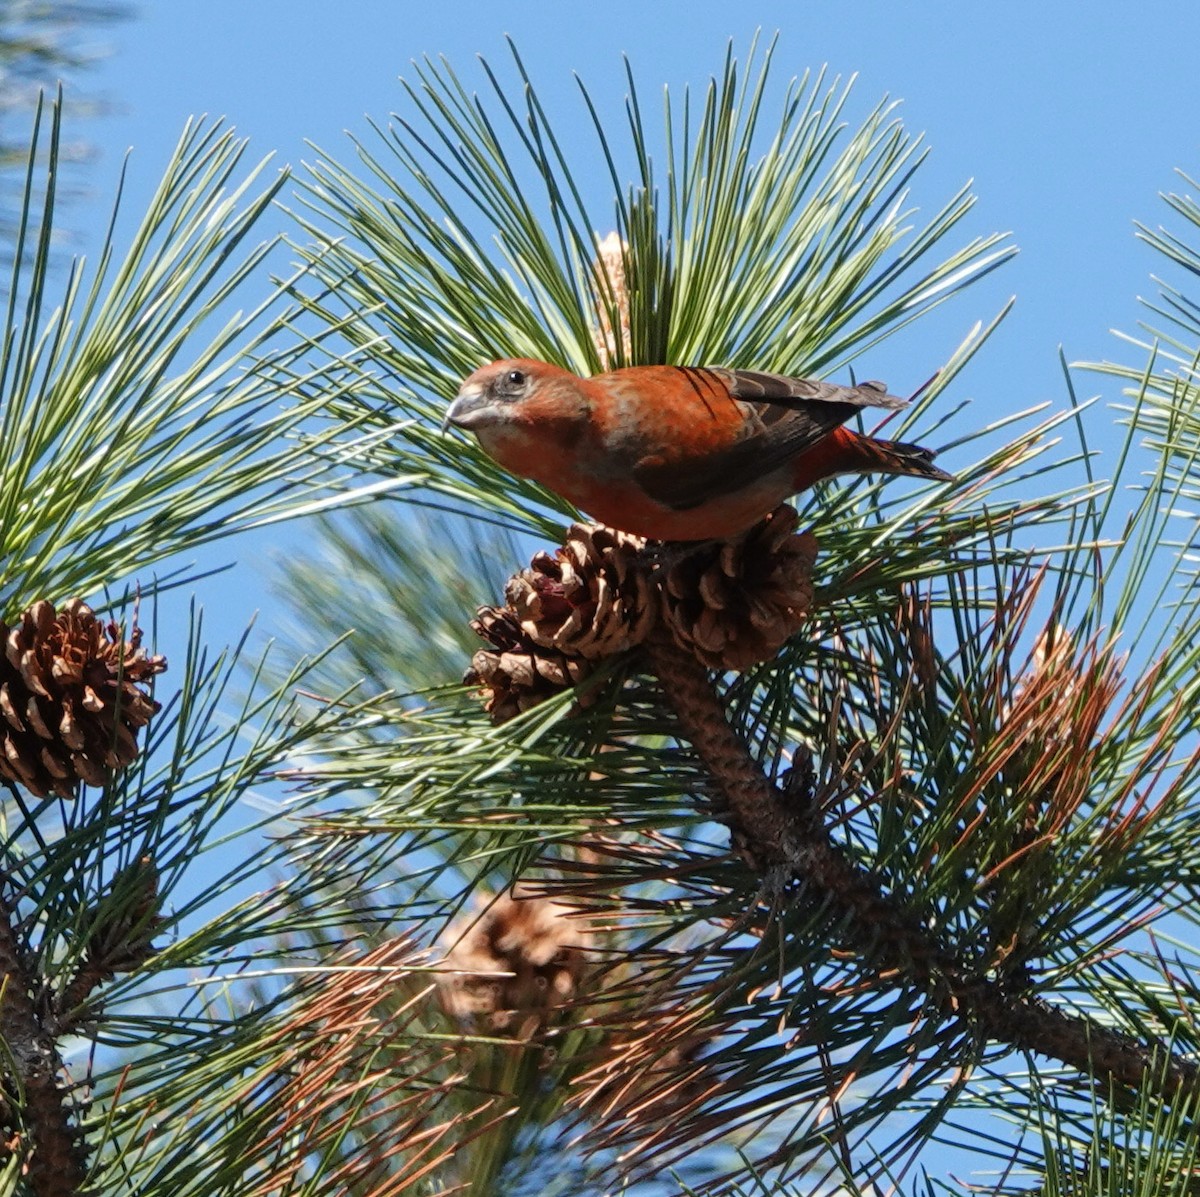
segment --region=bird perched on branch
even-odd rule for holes
[[[933,451],[916,445],[867,437],[841,426],[862,408],[896,409],[906,404],[875,381],[850,387],[753,371],[705,367],[648,366],[626,368],[584,379],[554,365],[527,358],[492,362],[467,377],[444,420],[474,433],[490,456],[511,472],[537,481],[610,527],[656,539],[693,540],[730,537],[746,529],[790,496],[836,474],[876,472],[945,481],[953,477],[932,464]]]

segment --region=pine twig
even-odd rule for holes
[[[982,1037],[1058,1060],[1085,1073],[1105,1075],[1121,1085],[1139,1090],[1149,1069],[1161,1074],[1167,1097],[1192,1096],[1200,1086],[1200,1068],[1196,1063],[1079,1015],[1068,1014],[1035,997],[1010,991],[1003,982],[973,974],[940,946],[917,917],[833,842],[815,810],[794,806],[762,772],[730,724],[705,668],[692,656],[664,637],[652,637],[646,644],[649,661],[683,729],[728,804],[721,817],[730,826],[736,846],[755,868],[785,880],[797,879],[847,917],[835,920],[867,963],[881,973],[898,971],[919,981],[937,1007],[975,1027]]]
[[[7,903],[0,899],[0,970],[3,974],[3,988],[0,997],[0,1029],[10,1066],[16,1070],[16,1083],[31,1136],[26,1165],[30,1192],[37,1197],[73,1197],[83,1191],[84,1171],[77,1135],[66,1107],[65,1094],[55,1078],[60,1064],[53,1037],[44,1028],[33,997],[38,985],[23,963],[13,923],[13,913]]]
[[[56,1004],[61,1013],[59,1020],[60,1031],[68,1033],[74,1031],[87,1016],[90,1006],[90,997],[114,974],[100,961],[87,959],[73,975]]]

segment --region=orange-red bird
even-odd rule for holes
[[[656,539],[691,540],[728,537],[746,529],[787,498],[823,479],[841,473],[877,472],[945,481],[953,477],[931,464],[935,453],[921,446],[865,437],[841,426],[864,406],[894,409],[906,405],[876,381],[850,387],[759,372],[721,368],[658,366],[624,368],[584,379],[554,365],[524,358],[492,362],[468,376],[446,414],[446,422],[474,432],[487,453],[511,472],[540,482],[608,526]]]

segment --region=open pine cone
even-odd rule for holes
[[[660,549],[657,576],[662,598],[662,622],[678,643],[711,669],[741,670],[771,658],[800,625],[813,600],[811,573],[818,546],[812,533],[796,533],[797,512],[783,504],[762,521],[734,540],[686,545],[667,544]]]
[[[485,700],[485,708],[495,724],[501,723],[574,685],[591,671],[591,663],[582,659],[569,657],[554,649],[540,646],[526,635],[516,615],[508,608],[480,607],[470,626],[494,647],[475,652],[463,679],[466,684],[478,686]]]
[[[480,686],[493,721],[499,724],[583,679],[600,659],[637,647],[661,621],[678,644],[710,668],[737,671],[771,658],[800,625],[813,600],[811,573],[817,550],[815,536],[796,533],[797,513],[785,504],[737,539],[693,544],[653,542],[597,524],[572,524],[565,545],[551,553],[541,552],[506,585],[506,606],[481,608],[471,627],[494,647],[476,653],[463,681]]]
[[[530,567],[511,578],[506,588],[507,605],[519,621],[523,633],[536,645],[591,660],[613,655],[641,643],[658,617],[651,578],[640,558],[644,539],[599,524],[572,524],[564,545],[553,553],[540,552],[532,559]]]
[[[584,945],[589,933],[587,927],[571,917],[569,907],[519,886],[495,898],[481,914],[471,916],[469,925],[451,929],[456,941],[445,959],[447,969],[438,980],[443,1007],[462,1022],[475,1024],[481,1031],[506,1034],[525,1040],[574,997],[584,977],[587,955]]]
[[[140,646],[141,632],[135,627],[128,642],[115,623],[103,623],[82,600],[71,599],[58,612],[49,601],[35,602],[12,628],[0,620],[0,776],[20,784],[40,798],[52,793],[68,799],[79,781],[102,786],[113,770],[129,765],[138,755],[137,733],[160,707],[142,687],[167,667],[164,656],[148,656]]]

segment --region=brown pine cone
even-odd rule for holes
[[[796,533],[798,514],[789,505],[782,505],[738,539],[692,545],[665,544],[659,552],[657,576],[662,598],[662,621],[677,642],[711,669],[741,670],[772,658],[800,625],[813,600],[811,573],[818,546],[812,533]]]
[[[466,684],[478,686],[485,700],[485,708],[495,724],[504,723],[518,714],[574,685],[590,672],[592,665],[583,659],[569,657],[558,651],[540,646],[526,636],[516,615],[506,608],[481,607],[470,626],[494,647],[476,652],[463,679]]]
[[[35,602],[12,628],[0,620],[0,776],[20,784],[40,798],[52,793],[68,799],[79,781],[102,786],[114,770],[129,765],[139,753],[136,734],[160,707],[142,687],[167,667],[164,656],[149,656],[140,648],[141,632],[135,627],[127,643],[116,623],[103,624],[81,600],[71,599],[58,612],[49,601]]]
[[[572,524],[564,545],[552,553],[538,552],[529,567],[511,578],[506,587],[507,607],[516,615],[524,635],[535,645],[592,661],[627,650],[643,641],[658,617],[650,571],[643,565],[640,553],[645,540],[599,524]]]
[[[159,889],[160,875],[151,857],[146,856],[120,870],[114,877],[107,891],[88,913],[90,923],[85,946],[85,960],[106,979],[120,973],[133,971],[154,954],[153,938],[165,921],[157,914],[161,901]]]
[[[450,928],[453,946],[445,958],[445,971],[439,979],[440,996],[446,1012],[484,1032],[507,1034],[525,1040],[574,997],[584,977],[587,956],[585,944],[590,933],[586,925],[571,917],[570,907],[518,886],[492,900],[482,913],[470,916],[468,924]]]

